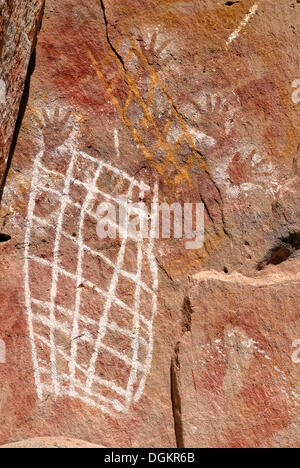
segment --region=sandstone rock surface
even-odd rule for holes
[[[296,420],[299,415],[299,365],[292,358],[293,351],[292,344],[299,333],[299,274],[297,261],[290,261],[278,271],[278,267],[270,267],[269,272],[262,272],[252,277],[247,277],[237,273],[228,274],[214,271],[204,271],[196,275],[191,288],[189,309],[191,314],[190,324],[176,348],[176,352],[173,362],[173,376],[176,383],[177,393],[180,404],[182,445],[190,447],[248,447],[299,446],[299,437]]]
[[[13,443],[0,447],[10,449],[22,448],[22,449],[26,448],[30,449],[35,448],[70,448],[82,449],[93,448],[91,449],[100,448],[104,448],[84,441],[79,440],[61,437],[57,437],[53,438],[49,437],[43,437],[45,438],[39,437],[41,438],[30,439],[23,441]]]
[[[42,14],[44,6],[44,0],[0,0],[0,66],[1,70],[0,79],[0,178],[2,178],[11,143],[19,108],[20,102],[24,88],[24,84],[30,58],[35,46],[37,33],[41,23]]]
[[[0,443],[46,436],[73,438],[108,447],[299,447],[299,357],[297,353],[300,338],[299,279],[300,216],[299,209],[299,119],[297,51],[300,7],[296,1],[244,0],[237,2],[214,1],[104,0],[99,1],[48,0],[37,48],[36,67],[32,75],[29,98],[1,205],[1,231],[12,238],[1,244],[0,317],[0,337],[6,348],[6,361],[0,364]],[[186,239],[143,239],[119,235],[116,239],[101,239],[97,233],[97,209],[103,201],[121,207],[120,195],[133,202],[144,201],[148,209],[152,202],[204,203],[205,233],[204,247],[186,250]]]

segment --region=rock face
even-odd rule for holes
[[[293,350],[292,345],[299,330],[299,274],[297,261],[291,261],[278,272],[278,267],[271,267],[268,272],[262,272],[254,277],[247,277],[237,273],[227,275],[223,272],[205,271],[195,275],[190,294],[190,306],[191,317],[190,324],[177,346],[173,366],[173,374],[180,403],[181,425],[181,441],[185,447],[246,447],[299,446],[299,436],[297,426],[297,418],[299,414],[299,363],[292,359]]]
[[[300,5],[295,1],[287,2],[263,0],[185,2],[149,0],[100,1],[48,0],[37,49],[36,66],[32,75],[29,96],[1,206],[2,241],[1,246],[0,317],[0,341],[4,350],[0,367],[0,443],[5,444],[23,439],[47,436],[73,438],[108,447],[299,447],[299,258],[300,236],[299,187],[299,80],[296,56]],[[183,238],[155,238],[141,235],[146,223],[155,234],[155,210],[150,223],[147,215],[154,203],[204,204],[205,245]],[[99,219],[113,207],[117,208],[120,217],[111,217],[106,227],[110,235],[105,239]],[[128,203],[142,203],[125,212],[124,224],[114,233]],[[140,228],[134,235],[131,228],[138,215]]]
[[[0,179],[2,177],[12,138],[19,109],[19,106],[24,87],[24,83],[31,54],[35,47],[37,32],[40,26],[44,4],[44,0],[0,0],[0,62],[1,66],[0,83]]]
[[[36,448],[64,448],[81,449],[94,448],[92,449],[99,448],[103,448],[103,447],[83,441],[79,440],[61,437],[57,437],[53,438],[49,437],[30,439],[23,441],[5,445],[0,448],[5,448],[12,449],[19,448],[23,449],[25,448],[29,449]]]

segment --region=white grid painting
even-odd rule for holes
[[[101,239],[97,247],[91,231],[96,234],[96,206],[101,201],[109,201],[117,205],[124,202],[124,193],[129,201],[142,200],[147,194],[155,204],[158,200],[157,186],[152,192],[149,186],[137,180],[126,173],[85,153],[71,149],[67,144],[59,148],[59,157],[66,162],[67,171],[54,170],[50,160],[46,161],[44,150],[39,153],[34,162],[25,241],[25,295],[36,387],[39,399],[44,400],[49,394],[77,398],[110,414],[114,411],[127,412],[132,404],[141,397],[151,365],[153,346],[153,322],[157,308],[158,273],[153,248],[153,239],[133,239],[124,231],[112,255],[110,249],[101,249]],[[106,189],[109,179],[118,181],[112,192]],[[129,256],[127,250],[129,245],[134,249]],[[89,229],[90,223],[94,223],[94,230]],[[34,241],[39,235],[39,242]]]

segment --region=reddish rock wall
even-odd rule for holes
[[[299,7],[296,1],[245,0],[228,5],[223,1],[182,2],[151,0],[94,1],[48,0],[37,49],[36,67],[31,80],[30,94],[1,208],[1,231],[13,238],[1,245],[0,338],[6,345],[6,362],[0,365],[0,440],[2,444],[39,436],[64,436],[113,447],[219,447],[298,446],[299,372],[296,341],[300,339],[299,320],[299,116],[297,46]],[[184,240],[169,239],[149,240],[98,239],[96,209],[103,200],[118,204],[120,194],[135,202],[143,200],[148,208],[158,195],[160,202],[205,203],[205,245],[188,251]]]
[[[35,46],[36,42],[37,33],[41,23],[42,14],[44,6],[44,0],[1,0],[0,5],[0,64],[1,69],[0,80],[0,179],[2,177],[10,147],[24,87],[24,83],[31,54]]]

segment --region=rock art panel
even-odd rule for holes
[[[268,223],[272,224],[272,202],[288,176],[297,147],[297,128],[286,120],[280,125],[282,112],[286,111],[293,121],[297,121],[297,110],[292,105],[290,86],[291,81],[278,72],[278,68],[260,46],[262,25],[262,11],[268,11],[268,28],[274,29],[274,16],[268,1],[261,5],[253,1],[246,1],[225,5],[221,2],[208,2],[209,6],[168,3],[151,2],[157,17],[155,21],[147,14],[147,22],[141,21],[146,9],[129,0],[120,8],[105,1],[101,2],[107,25],[107,32],[111,47],[112,56],[118,61],[129,87],[135,79],[142,81],[139,73],[133,75],[133,71],[140,71],[140,59],[136,59],[135,70],[132,57],[135,53],[143,57],[143,62],[163,87],[171,100],[173,107],[184,123],[189,136],[187,140],[195,157],[193,163],[181,146],[180,130],[174,148],[183,170],[190,174],[189,188],[184,192],[185,180],[176,185],[178,166],[171,178],[174,182],[170,192],[180,198],[192,193],[194,197],[201,197],[206,204],[206,244],[200,252],[182,252],[176,247],[168,259],[169,250],[165,250],[163,263],[169,275],[174,278],[193,271],[204,263],[215,264],[228,248],[236,269],[247,270],[242,258],[245,243],[249,239],[242,239],[246,224],[254,228],[254,219],[248,208],[250,203]],[[193,21],[202,39],[202,48],[194,54],[196,33],[191,33]],[[297,11],[285,10],[287,22],[295,24]],[[274,43],[270,39],[267,49],[278,52],[277,60],[281,62],[285,60]],[[267,248],[266,240],[257,233],[256,243],[261,244],[262,251]],[[230,248],[229,232],[234,232],[236,248]],[[127,10],[140,21],[131,22],[128,16],[122,14]],[[178,42],[178,30],[185,31],[185,41]],[[127,105],[132,106],[133,94],[129,94]],[[164,162],[170,171],[170,160],[163,158]],[[257,258],[253,259],[254,265],[262,252],[257,252]],[[287,48],[293,49],[293,38]],[[263,206],[257,201],[264,198]],[[213,50],[211,55],[205,50]],[[112,90],[116,83],[113,79]],[[192,164],[185,165],[186,160]]]
[[[47,136],[34,162],[25,239],[25,294],[36,386],[40,401],[50,392],[56,396],[65,395],[78,398],[110,415],[112,410],[127,412],[133,400],[138,401],[142,395],[146,379],[151,366],[153,347],[153,323],[157,308],[158,272],[153,250],[154,239],[145,241],[142,237],[136,243],[136,258],[126,258],[128,244],[135,242],[130,233],[125,233],[119,246],[108,254],[95,248],[96,241],[87,236],[87,229],[92,220],[97,221],[97,207],[104,199],[115,204],[134,202],[145,198],[145,192],[151,192],[151,188],[121,170],[76,149],[74,130],[70,132],[66,118],[61,121],[56,108],[53,118],[64,123],[65,130],[62,136],[66,139],[50,159],[47,150]],[[37,230],[44,232],[43,242],[54,246],[47,259],[44,246],[31,248]],[[64,257],[69,250],[73,252],[72,265],[65,265]],[[55,159],[64,160],[65,172],[54,170],[58,165]],[[45,132],[49,129],[50,116],[44,110]],[[143,278],[146,265],[153,278]],[[106,191],[105,186],[110,186],[114,192]],[[46,200],[50,204],[47,210]]]
[[[263,0],[186,2],[151,0],[94,1],[48,0],[36,53],[36,67],[31,78],[30,92],[1,206],[0,340],[5,344],[5,363],[0,363],[0,444],[47,436],[85,440],[96,445],[121,447],[244,446],[298,446],[298,361],[299,205],[299,143],[298,64],[295,58],[299,9],[297,3]],[[99,203],[109,202],[120,208],[124,199],[138,203],[204,203],[205,241],[202,248],[187,250],[183,239],[144,239],[121,235],[103,239],[98,236]],[[113,232],[116,226],[113,221],[106,227]],[[5,93],[0,85],[0,102]]]
[[[38,44],[35,71],[32,75],[29,98],[1,205],[1,232],[9,234],[10,240],[1,243],[2,268],[0,286],[0,337],[6,345],[6,364],[0,366],[0,413],[7,423],[0,428],[0,444],[49,435],[70,437],[106,446],[175,446],[174,426],[170,393],[170,362],[181,306],[181,294],[162,271],[157,260],[157,240],[118,237],[103,239],[97,235],[97,209],[101,203],[109,201],[116,206],[120,205],[119,197],[133,203],[143,201],[150,208],[161,190],[158,174],[146,163],[142,152],[115,106],[108,98],[90,61],[88,51],[105,56],[109,54],[102,11],[98,3],[79,4],[76,0],[66,2],[48,2]],[[85,38],[74,46],[74,25]],[[162,283],[168,292],[175,291],[175,296],[160,297]],[[167,321],[158,305],[162,299],[168,314]],[[168,338],[166,342],[156,339],[160,335]],[[153,427],[159,428],[159,438]],[[37,412],[34,418],[29,417],[32,412]],[[82,422],[78,426],[78,414]],[[71,63],[71,76],[68,70]]]

